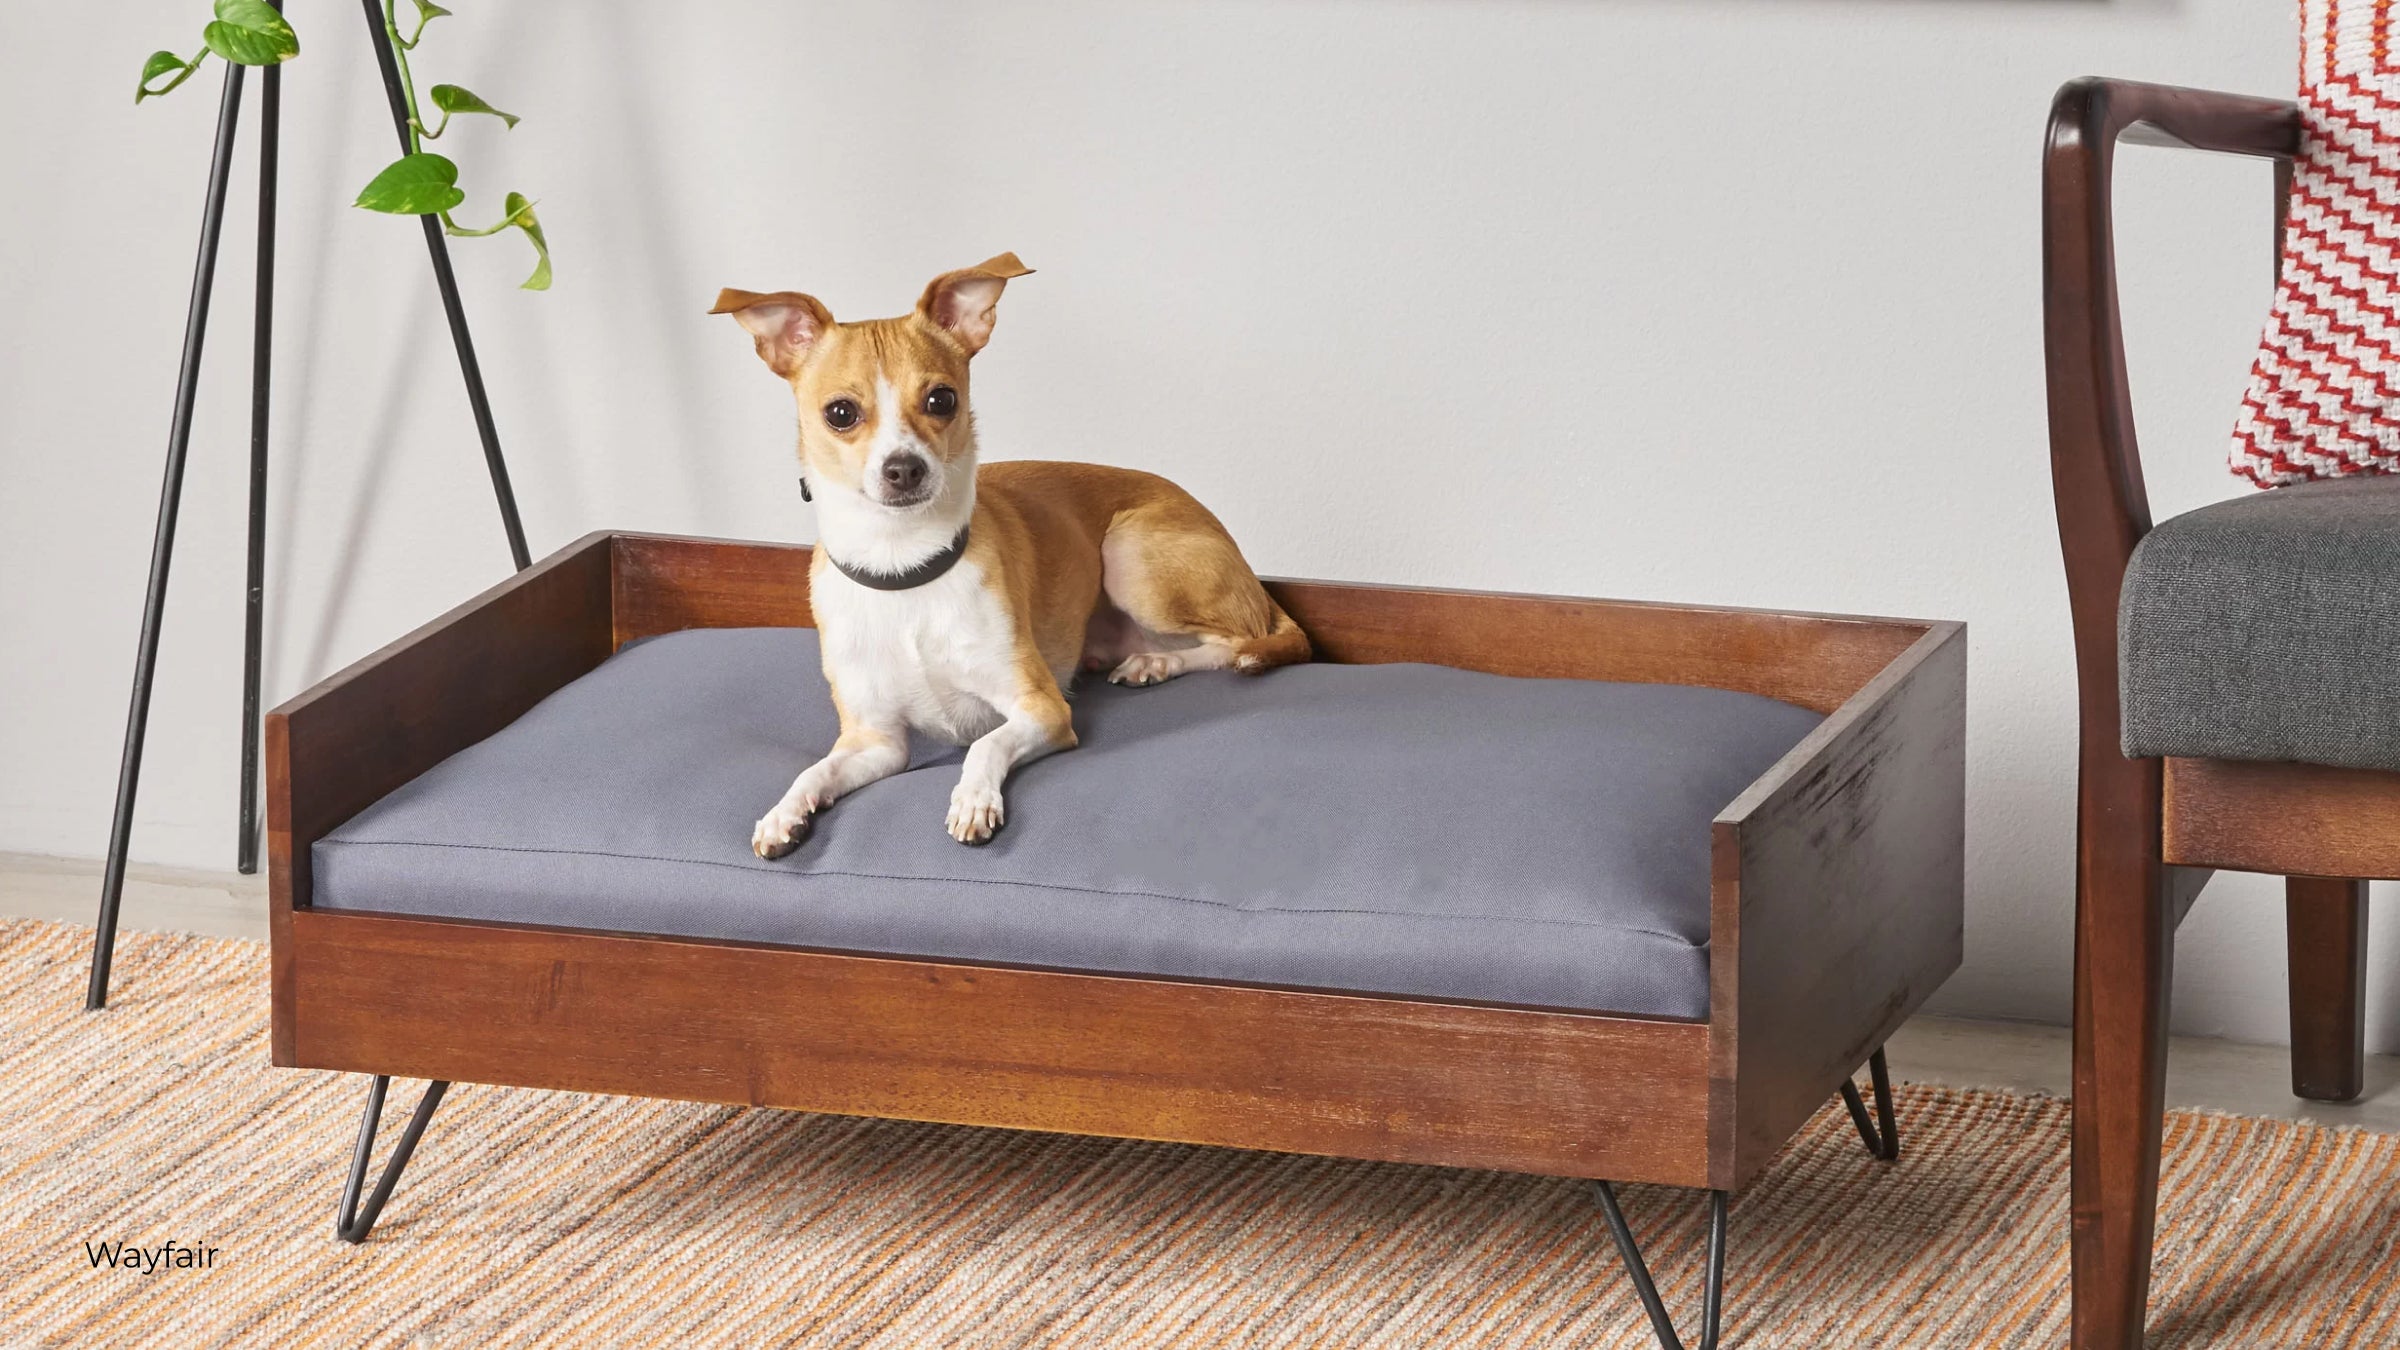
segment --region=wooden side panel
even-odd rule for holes
[[[1954,970],[1963,948],[1966,635],[1962,626],[1938,625],[1833,716],[1719,818],[1715,826],[1712,931],[1712,1185],[1736,1189],[1758,1173],[1785,1142]]]
[[[264,720],[271,945],[275,987],[273,1045],[275,1063],[291,1063],[292,1025],[290,914],[310,902],[310,846],[325,833],[451,754],[501,729],[550,693],[599,664],[609,649],[609,539],[593,534],[329,678],[270,712]]]
[[[985,967],[727,944],[306,910],[293,915],[294,1063],[307,1067],[720,1102],[1686,1185],[1705,1183],[1705,1025],[1320,993]]]
[[[2400,774],[2289,763],[2170,758],[2164,762],[2164,853],[2170,863],[2291,876],[2400,879]]]
[[[806,581],[813,552],[808,547],[620,533],[615,539],[613,589],[615,645],[644,637],[693,628],[814,626]]]

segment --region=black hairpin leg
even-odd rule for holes
[[[1871,1119],[1854,1081],[1846,1079],[1841,1086],[1841,1092],[1858,1132],[1870,1154],[1881,1161],[1895,1161],[1899,1157],[1900,1143],[1887,1060],[1883,1048],[1878,1048],[1870,1058],[1869,1065],[1876,1106],[1876,1117]]]
[[[409,1160],[434,1110],[438,1107],[450,1083],[439,1079],[429,1082],[380,1177],[362,1208],[360,1198],[389,1081],[388,1076],[376,1075],[373,1080],[350,1167],[337,1212],[336,1235],[341,1241],[358,1244],[368,1236]]]
[[[87,991],[86,1011],[105,1008],[151,694],[183,481],[241,97],[244,67],[228,62],[221,101],[171,423],[166,463],[138,643],[136,664]]]
[[[1608,1225],[1628,1274],[1645,1309],[1662,1350],[1684,1350],[1609,1181],[1597,1181],[1595,1185]],[[1711,1208],[1702,1317],[1702,1332],[1696,1350],[1716,1350],[1719,1338],[1728,1220],[1728,1195],[1722,1190],[1709,1191]]]

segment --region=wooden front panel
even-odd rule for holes
[[[305,1067],[672,1098],[1695,1186],[1707,1184],[1705,1025],[1311,992],[975,966],[702,942],[302,909],[291,917],[291,1000],[296,1036],[288,1062]]]
[[[2400,879],[2400,774],[2289,763],[2170,758],[2164,764],[2164,857],[2170,863],[2291,876]]]

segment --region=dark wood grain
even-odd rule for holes
[[[2287,934],[2293,1089],[2297,1097],[2338,1103],[2356,1098],[2364,1088],[2366,951],[2368,935],[2368,887],[2364,880],[2306,877],[2287,879]]]
[[[807,587],[812,551],[804,546],[624,533],[614,536],[614,636],[617,646],[644,637],[695,628],[814,626]]]
[[[290,940],[289,915],[309,903],[312,845],[322,835],[453,753],[501,729],[546,696],[597,665],[609,652],[610,539],[598,533],[579,541],[343,670],[270,712],[264,720],[272,978],[276,993],[271,1047],[276,1063],[288,1062],[295,1004],[287,997],[297,948]]]
[[[1948,624],[1302,582],[1270,583],[1331,659],[1432,661],[1515,674],[1680,682],[1739,688],[1831,708],[1831,717],[1719,824],[1735,846],[1721,875],[1711,968],[1720,999],[1707,1023],[565,930],[308,909],[306,854],[316,838],[384,792],[502,724],[627,641],[688,627],[806,624],[808,551],[787,546],[620,534],[594,537],[288,704],[273,717],[278,1063],[406,1076],[638,1094],[1694,1185],[1743,1181],[1957,961],[1963,630]],[[1851,979],[1828,983],[1822,964],[1857,959]]]
[[[2180,906],[2161,854],[2161,769],[2156,760],[2128,760],[2120,754],[2116,607],[2127,560],[2152,523],[2133,424],[2115,274],[2111,177],[2119,138],[2137,127],[2146,140],[2289,161],[2299,143],[2298,109],[2286,102],[2112,80],[2077,80],[2062,88],[2051,110],[2044,170],[2044,288],[2046,367],[2053,482],[2075,640],[2080,728],[2075,1001],[2072,1342],[2076,1350],[2138,1350],[2143,1336],[2162,1124],[2172,933]]]
[[[1310,635],[1318,660],[1342,663],[1426,662],[1513,676],[1705,685],[1750,692],[1830,713],[1926,632],[1924,622],[1598,599],[1481,592],[1269,578],[1268,589]],[[617,536],[616,639],[619,643],[686,627],[808,626],[806,547],[627,534]]]
[[[1707,1176],[1705,1025],[1045,971],[327,911],[299,913],[291,937],[305,954],[289,996],[298,1010],[294,1064],[405,1075],[1534,1172],[1703,1185]]]
[[[2171,861],[2228,869],[2278,874],[2400,879],[2400,773],[2299,764],[2173,758],[2164,762],[2164,855]]]
[[[1701,685],[1753,693],[1830,713],[1927,632],[1924,622],[1691,606],[1272,579],[1268,588],[1310,636],[1320,659],[1344,663],[1427,662],[1514,676]]]
[[[1711,934],[1712,1110],[1718,1139],[1711,1185],[1736,1190],[1764,1168],[1781,1146],[1958,967],[1963,951],[1966,636],[1963,627],[1944,623],[1925,634],[1720,815],[1712,827],[1713,887]]]

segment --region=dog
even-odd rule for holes
[[[711,312],[731,314],[753,338],[760,358],[791,387],[798,410],[802,493],[815,502],[820,532],[810,570],[810,600],[841,729],[831,753],[807,768],[753,830],[753,852],[770,860],[790,853],[835,800],[907,767],[911,727],[968,747],[944,826],[954,840],[981,845],[1005,824],[1004,782],[1017,766],[1077,744],[1066,696],[1077,672],[1106,670],[1112,683],[1150,686],[1189,672],[1220,669],[1257,673],[1311,658],[1309,638],[1267,593],[1220,521],[1188,493],[1156,474],[1079,463],[1009,462],[980,466],[970,396],[969,362],[990,341],[1005,284],[1030,272],[1011,252],[930,281],[910,315],[842,324],[813,296],[725,289]]]

